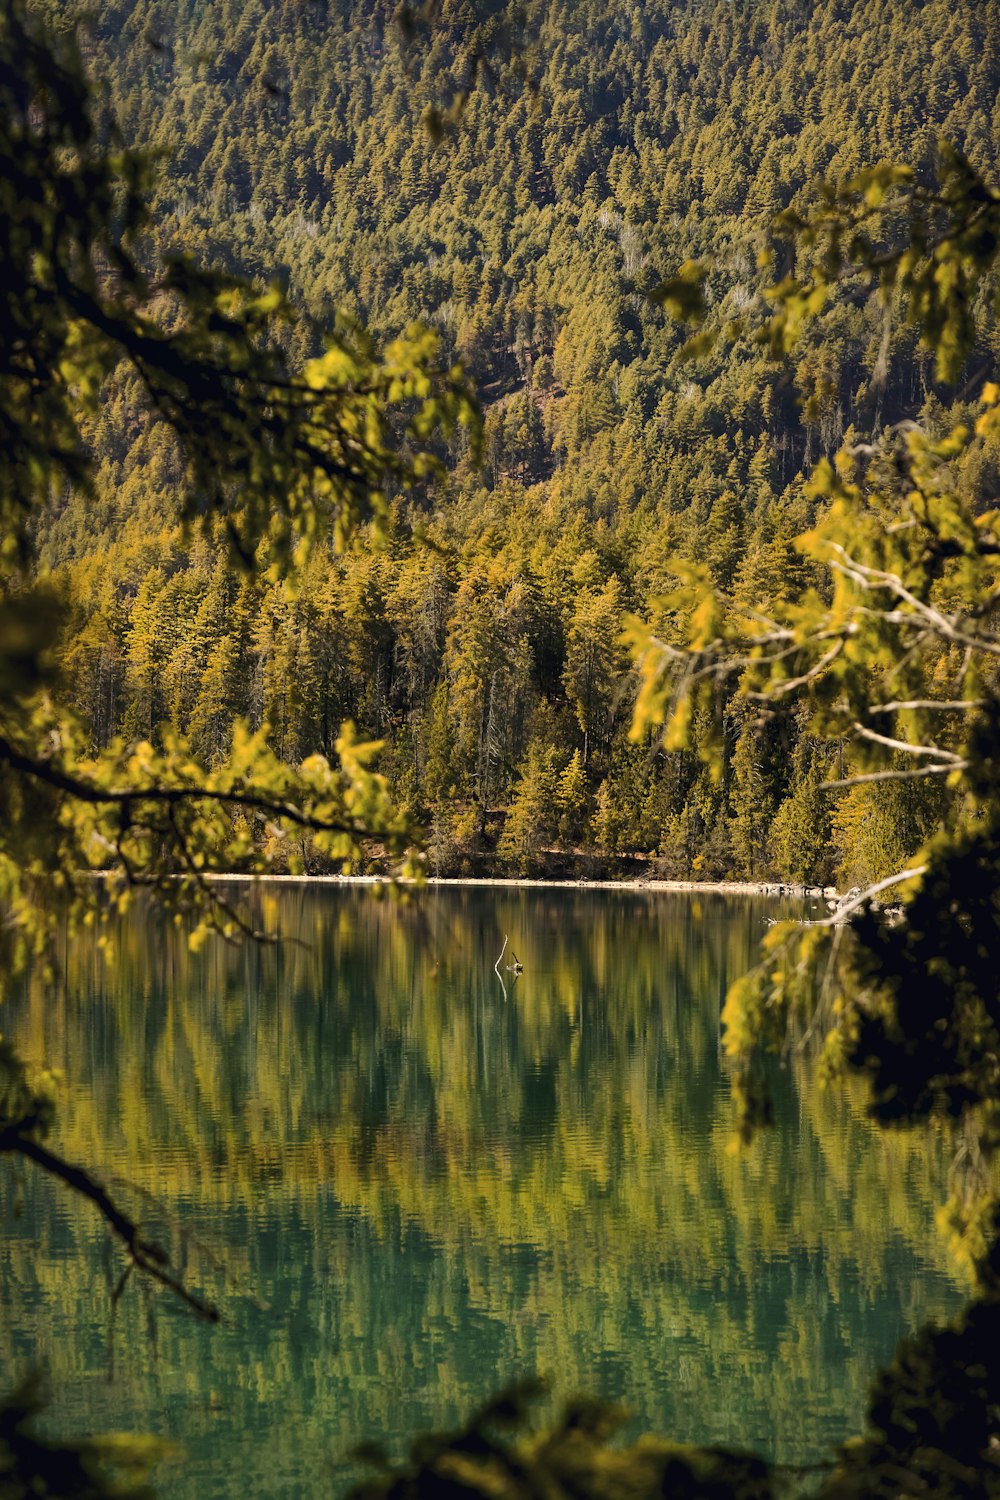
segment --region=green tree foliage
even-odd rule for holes
[[[566,636],[566,662],[563,679],[569,701],[574,710],[584,738],[584,760],[589,759],[592,744],[598,750],[607,744],[614,698],[621,679],[620,652],[621,588],[618,580],[613,574],[603,588],[595,590],[584,585],[577,595]]]
[[[406,478],[428,473],[430,453],[404,454],[390,429],[389,408],[414,404],[406,419],[410,437],[426,439],[445,411],[455,418],[465,409],[458,377],[435,369],[436,340],[420,333],[389,348],[383,360],[341,338],[295,372],[281,350],[277,333],[297,317],[276,287],[259,294],[248,282],[201,269],[180,254],[165,259],[153,281],[133,250],[147,221],[144,161],[95,129],[78,58],[67,43],[60,58],[14,6],[5,11],[3,41],[2,211],[9,230],[4,245],[4,342],[12,361],[3,383],[0,429],[7,480],[3,491],[9,555],[25,543],[28,517],[51,483],[89,478],[76,411],[95,404],[102,381],[123,362],[138,385],[145,410],[177,440],[185,484],[173,501],[182,518],[219,515],[237,555],[249,562],[263,537],[279,563],[334,517],[341,531],[379,505],[388,474]]]
[[[581,751],[577,748],[560,774],[557,789],[557,801],[560,812],[559,835],[570,840],[576,840],[581,835],[585,819],[587,800],[587,785]]]
[[[526,870],[556,832],[559,810],[560,778],[555,766],[555,750],[535,739],[529,746],[507,816],[499,848],[501,854],[514,860],[519,868]]]
[[[800,738],[795,750],[788,793],[774,815],[770,836],[776,866],[796,881],[809,885],[827,885],[831,875],[831,857],[830,796],[824,789],[824,750],[817,744]],[[842,863],[840,876],[846,885],[853,884],[853,878],[844,880]],[[849,798],[845,798],[838,809],[839,816]]]
[[[741,731],[734,750],[731,795],[732,817],[731,836],[734,854],[744,875],[752,880],[770,865],[769,847],[771,826],[774,816],[774,807],[769,795],[763,767],[759,740],[753,726],[748,724]]]

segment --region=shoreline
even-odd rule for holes
[[[212,873],[206,872],[204,878],[214,883],[271,884],[340,886],[386,886],[395,884],[409,890],[439,887],[461,887],[507,889],[546,889],[620,891],[635,893],[737,896],[779,899],[837,899],[839,893],[832,887],[814,887],[775,882],[705,882],[649,879],[595,880],[566,878],[550,879],[531,877],[450,877],[428,876],[420,880],[410,878],[393,882],[390,877],[379,875]]]

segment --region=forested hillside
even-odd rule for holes
[[[757,259],[774,215],[817,184],[889,160],[931,173],[939,137],[952,141],[991,182],[1000,177],[1000,4],[995,0],[821,0],[817,3],[531,1],[515,38],[461,3],[409,37],[390,6],[297,0],[108,0],[85,33],[87,62],[128,142],[156,156],[147,255],[188,255],[283,284],[318,324],[351,319],[382,341],[421,319],[475,378],[486,417],[482,461],[454,439],[445,480],[393,500],[379,546],[315,550],[296,587],[231,572],[221,536],[182,537],[169,516],[179,463],[161,427],[148,428],[129,380],[112,381],[90,435],[97,462],[95,494],[61,493],[39,527],[38,548],[68,601],[64,672],[97,746],[179,725],[206,763],[223,753],[235,718],[270,724],[276,750],[292,760],[332,747],[343,719],[387,742],[383,762],[399,800],[426,825],[435,869],[554,867],[574,850],[651,855],[659,873],[862,882],[887,872],[921,842],[942,812],[939,782],[862,784],[833,799],[817,790],[838,752],[799,733],[794,712],[758,725],[743,704],[726,715],[722,775],[689,751],[629,739],[634,693],[622,617],[663,618],[677,563],[695,562],[745,603],[793,598],[818,577],[789,543],[816,515],[804,476],[846,440],[871,442],[904,418],[942,432],[976,410],[981,383],[995,374],[999,332],[983,313],[979,342],[954,388],[939,387],[914,331],[870,294],[844,297],[817,319],[786,363],[772,361],[751,333],[765,315]],[[707,258],[710,323],[743,322],[698,359],[686,357],[688,333],[651,296],[662,279],[690,258]],[[984,436],[963,455],[964,482],[981,508],[1000,493],[1000,441]]]

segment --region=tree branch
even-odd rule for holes
[[[950,617],[946,616],[913,593],[896,574],[873,568],[855,561],[841,544],[830,542],[829,547],[840,556],[830,560],[831,568],[849,578],[862,589],[884,588],[910,607],[927,629],[945,639],[994,655],[1000,655],[1000,637],[993,634],[971,634],[963,628],[960,616]],[[883,617],[893,623],[913,625],[918,622],[897,610]]]
[[[127,1216],[110,1197],[103,1185],[85,1169],[64,1160],[33,1138],[15,1129],[0,1130],[0,1151],[15,1152],[25,1157],[93,1203],[111,1230],[124,1243],[132,1264],[162,1284],[204,1321],[217,1323],[221,1315],[215,1306],[191,1291],[170,1268],[169,1257],[162,1247],[142,1235],[139,1225]]]
[[[967,711],[987,706],[987,699],[966,700],[943,700],[913,699],[870,705],[865,710],[870,714],[886,714],[911,711]]]
[[[844,648],[847,634],[853,633],[849,626],[844,635],[838,638],[830,649],[806,672],[796,677],[776,684],[772,689],[747,693],[748,699],[765,702],[784,697],[815,680],[837,657]]]
[[[966,760],[960,760],[953,764],[949,763],[926,766],[905,770],[888,770],[872,773],[866,773],[837,780],[820,783],[820,789],[825,791],[849,788],[860,784],[915,779],[928,776],[950,774],[967,768],[970,763]]]
[[[14,769],[90,805],[126,806],[143,801],[166,806],[202,801],[245,808],[289,821],[310,831],[343,833],[353,837],[369,835],[373,830],[348,821],[320,818],[284,800],[249,791],[203,787],[138,786],[125,788],[106,788],[64,771],[50,762],[26,755],[0,736],[0,763],[5,762]]]
[[[953,767],[967,763],[958,755],[935,746],[917,745],[906,741],[894,739],[880,734],[855,721],[852,729],[858,737],[883,746],[909,755],[933,757],[950,763]]]
[[[799,922],[797,926],[813,928],[829,928],[838,927],[848,915],[857,910],[883,891],[909,880],[919,878],[926,873],[928,866],[923,865],[906,870],[885,878],[839,904],[834,912],[827,918]]]

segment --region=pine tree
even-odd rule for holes
[[[498,851],[503,857],[514,862],[522,872],[527,872],[555,834],[558,816],[558,793],[560,784],[554,749],[535,738],[531,743],[521,769],[513,798],[508,808]]]
[[[787,795],[776,811],[771,828],[771,845],[775,865],[782,879],[821,886],[832,878],[831,839],[831,796],[822,790],[824,758],[817,747],[800,738],[794,752],[792,777]]]
[[[759,879],[767,872],[770,862],[770,838],[774,807],[764,769],[759,733],[754,725],[748,722],[743,728],[737,740],[733,756],[730,795],[731,819],[730,834],[739,872],[751,880]]]
[[[588,795],[586,776],[580,749],[575,749],[570,759],[560,774],[557,791],[557,801],[560,812],[559,821],[559,834],[562,839],[571,842],[576,842],[580,837],[586,822]]]

